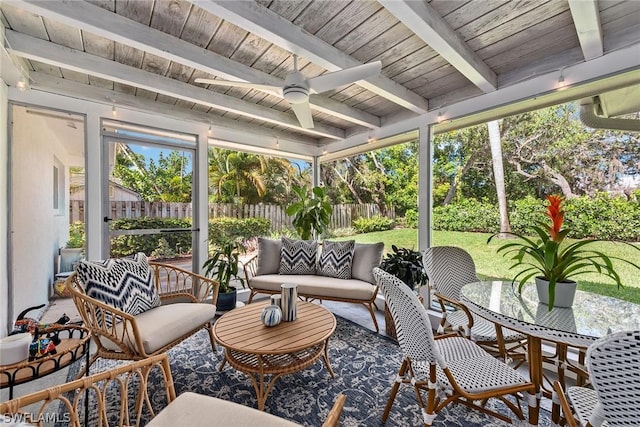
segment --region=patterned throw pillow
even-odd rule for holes
[[[335,242],[324,240],[320,258],[319,269],[319,274],[324,276],[342,279],[352,279],[352,263],[355,247],[355,240],[339,242]]]
[[[156,289],[154,277],[148,263],[147,258],[144,253],[137,253],[133,257],[127,258],[109,259],[102,261],[82,261],[77,267],[78,278],[84,285],[86,294],[93,298],[120,310],[132,315],[137,315],[161,304],[160,299]],[[107,325],[111,325],[113,321],[110,317],[104,319]]]
[[[279,274],[292,275],[315,274],[316,270],[317,241],[294,240],[283,237],[281,237],[282,244]]]

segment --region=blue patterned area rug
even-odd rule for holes
[[[337,328],[330,341],[329,359],[337,377],[332,379],[321,360],[302,372],[286,375],[278,379],[266,402],[266,411],[308,426],[320,426],[338,394],[343,392],[347,396],[341,426],[382,426],[381,415],[401,361],[401,351],[395,342],[343,318],[337,316]],[[221,398],[255,408],[257,404],[255,392],[247,375],[237,371],[227,365],[220,373],[217,368],[222,358],[222,352],[212,354],[207,333],[200,332],[168,352],[177,395],[188,391]],[[508,424],[458,404],[453,404],[439,414],[433,425],[440,427],[455,427],[504,426]],[[423,426],[422,419],[413,388],[405,385],[400,388],[386,426]],[[91,368],[92,374],[108,369],[121,363],[99,359]],[[550,426],[549,412],[542,410],[540,426]],[[508,413],[501,403],[490,401],[488,405],[500,408],[499,412]],[[73,378],[79,367],[77,363],[68,375]]]

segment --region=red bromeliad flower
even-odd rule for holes
[[[552,219],[552,225],[548,228],[550,236],[553,241],[558,241],[558,235],[562,226],[564,217],[564,212],[561,208],[561,204],[562,200],[560,196],[555,195],[551,195],[546,198],[549,202],[547,215]]]

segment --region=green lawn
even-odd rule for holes
[[[511,280],[517,270],[509,270],[510,261],[497,254],[496,249],[503,243],[499,239],[487,244],[487,240],[490,235],[485,233],[474,233],[439,231],[433,231],[432,244],[438,246],[446,245],[463,247],[471,254],[476,264],[478,274],[482,278],[494,278],[506,280]],[[613,261],[625,287],[620,289],[607,277],[595,274],[589,274],[576,277],[580,289],[629,301],[640,304],[640,272],[627,264]],[[345,240],[354,239],[360,243],[384,242],[386,251],[391,251],[391,245],[415,249],[417,245],[417,229],[396,229],[387,231],[363,234],[342,238],[335,240]],[[640,264],[640,252],[626,245],[610,242],[597,242],[592,249],[598,249],[611,256],[616,256]]]

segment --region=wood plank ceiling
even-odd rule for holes
[[[315,147],[356,134],[365,134],[399,118],[415,116],[513,85],[531,77],[562,69],[640,42],[640,0],[433,0],[424,2],[408,0],[265,0],[251,1],[185,0],[155,0],[23,1],[11,0],[0,3],[0,18],[6,29],[7,51],[27,60],[32,88],[68,94],[107,103],[163,106],[168,111],[189,110],[197,120],[298,141]],[[257,90],[198,84],[193,81],[199,77],[281,85],[293,67],[292,53],[298,53],[300,70],[307,78],[372,61],[382,60],[382,75],[310,97],[315,128],[302,129],[284,98]]]

